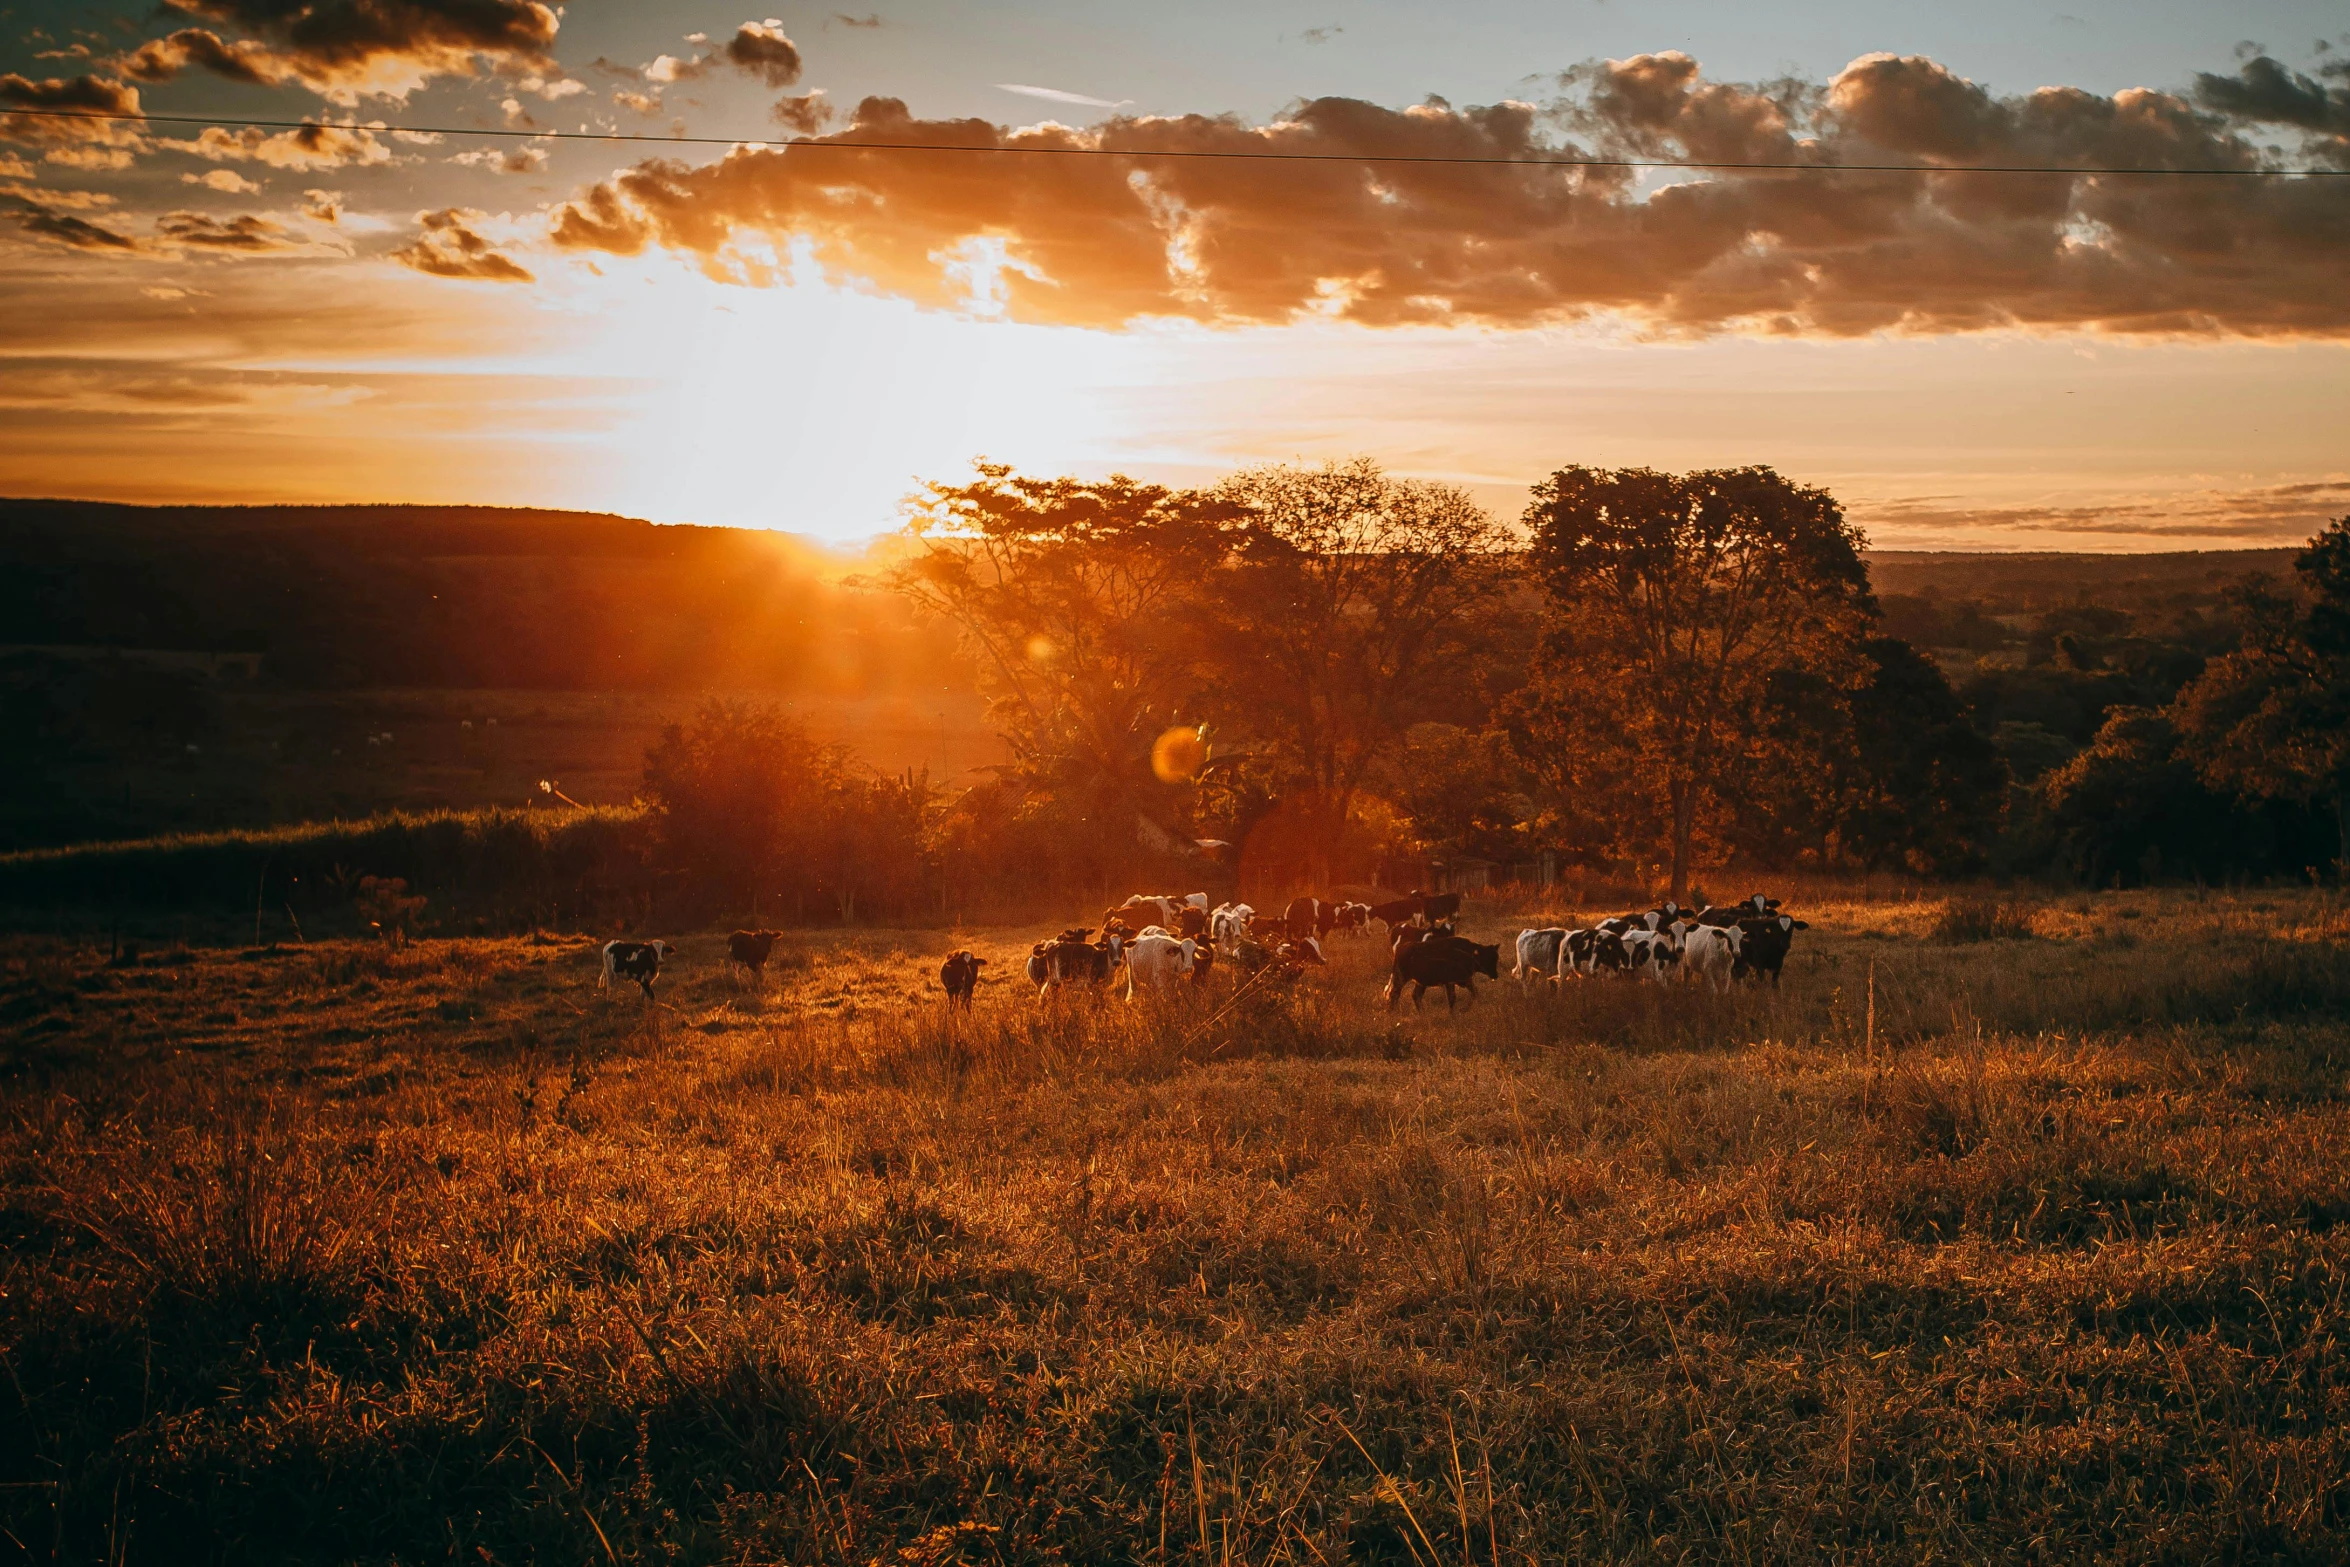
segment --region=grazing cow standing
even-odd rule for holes
[[[1228,956],[1236,955],[1238,945],[1246,936],[1249,924],[1255,913],[1252,907],[1243,903],[1228,903],[1218,907],[1210,914],[1210,935],[1214,946]]]
[[[1067,934],[1049,945],[1046,953],[1047,977],[1042,988],[1048,994],[1070,983],[1084,983],[1099,986],[1109,983],[1125,953],[1127,942],[1121,931],[1107,929],[1099,941],[1090,943],[1083,940],[1083,930],[1076,932],[1077,939],[1071,940]]]
[[[609,989],[616,978],[632,980],[639,984],[648,1003],[654,999],[653,983],[658,976],[662,961],[677,950],[670,944],[658,940],[646,943],[614,939],[602,948],[602,971],[598,983],[599,990]]]
[[[940,970],[940,982],[950,1006],[969,1007],[979,978],[979,969],[989,961],[964,949],[958,949],[943,961]]]
[[[1791,944],[1793,931],[1809,929],[1808,922],[1783,914],[1740,921],[1741,942],[1734,975],[1768,973],[1774,988],[1780,984],[1782,969]]]
[[[763,978],[764,968],[781,933],[767,930],[755,931],[736,930],[727,938],[730,963],[750,971],[754,978]]]
[[[1700,925],[1685,938],[1681,960],[1683,972],[1691,981],[1707,983],[1718,992],[1728,992],[1739,955],[1743,933],[1739,929]]]
[[[1564,928],[1553,928],[1521,930],[1516,941],[1516,962],[1512,976],[1522,984],[1537,976],[1555,978],[1559,970],[1562,951],[1568,934]]]
[[[1164,994],[1171,993],[1179,981],[1192,976],[1199,944],[1191,940],[1178,938],[1161,930],[1154,930],[1137,937],[1128,952],[1126,961],[1127,983],[1126,999],[1130,1002],[1145,988]]]
[[[1422,913],[1425,903],[1423,895],[1415,893],[1406,897],[1388,901],[1370,907],[1368,917],[1378,919],[1389,928],[1391,939],[1395,930],[1410,923]]]
[[[1681,956],[1681,926],[1676,922],[1659,930],[1634,932],[1621,938],[1630,971],[1638,977],[1661,983],[1668,981]]]
[[[1629,965],[1623,937],[1615,932],[1597,928],[1569,930],[1562,946],[1559,974],[1562,979],[1569,971],[1583,978],[1598,974],[1624,971]]]
[[[1473,1004],[1475,997],[1474,978],[1479,974],[1498,980],[1499,944],[1480,944],[1455,936],[1438,936],[1399,950],[1386,996],[1389,1011],[1396,1010],[1404,984],[1412,985],[1415,1010],[1419,1010],[1426,990],[1441,984],[1447,993],[1448,1012],[1454,1009],[1456,988],[1466,988]]]

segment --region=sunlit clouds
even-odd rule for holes
[[[178,0],[112,27],[30,40],[0,67],[0,490],[140,499],[470,500],[559,505],[858,538],[895,526],[903,496],[984,456],[1032,469],[1198,481],[1256,462],[1373,455],[1394,471],[1457,482],[1513,518],[1530,479],[1567,462],[1693,468],[1762,462],[1836,491],[1883,545],[2125,548],[2290,539],[2349,498],[2338,431],[2350,425],[2350,180],[2284,178],[2286,171],[2350,168],[2350,74],[2341,51],[2184,60],[2160,86],[1986,85],[1925,54],[1871,53],[1772,79],[1711,72],[1693,51],[1518,62],[1485,102],[1322,93],[1259,112],[1114,98],[1150,89],[1111,53],[971,63],[967,100],[941,108],[887,91],[885,49],[926,47],[922,28],[897,17],[602,16],[521,0]],[[597,131],[805,138],[792,146],[649,146],[560,139]],[[1789,169],[1533,166],[1555,158],[1795,166]],[[2099,174],[2111,168],[2235,170],[2248,178]],[[194,111],[197,124],[146,124],[101,116]],[[1983,164],[2058,171],[1998,177],[1956,171]]]

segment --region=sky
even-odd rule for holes
[[[2293,543],[2350,507],[2350,179],[2293,175],[2350,168],[2350,33],[2338,4],[1735,4],[1714,0],[1505,3],[884,4],[877,10],[518,0],[22,0],[0,7],[0,493],[159,502],[400,501],[551,505],[858,540],[897,525],[905,496],[984,457],[1028,470],[1199,482],[1248,464],[1371,455],[1396,472],[1463,483],[1505,518],[1558,466],[1769,466],[1834,491],[1879,548],[2143,550]],[[1652,167],[1543,167],[1570,156]]]

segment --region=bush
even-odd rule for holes
[[[1967,944],[2006,939],[2029,940],[2035,935],[2030,911],[2018,903],[2005,903],[1989,898],[1962,898],[1949,900],[1932,930],[1933,939],[1950,944]]]

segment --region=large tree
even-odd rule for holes
[[[2350,516],[2320,532],[2296,559],[2297,595],[2282,594],[2255,582],[2230,594],[2244,635],[2238,650],[2215,659],[2179,695],[2170,711],[2205,782],[2253,801],[2287,801],[2330,808],[2335,815],[2340,873],[2350,877]]]
[[[1019,782],[1092,812],[1134,807],[1153,797],[1152,742],[1187,714],[1199,681],[1190,654],[1201,588],[1225,553],[1222,523],[1233,508],[1206,495],[1140,483],[1119,474],[1101,482],[1017,476],[1006,466],[982,462],[969,484],[930,483],[917,498],[911,525],[917,551],[887,575],[888,585],[957,627],[976,656],[994,723],[1012,750]]]
[[[1367,458],[1316,467],[1266,466],[1234,474],[1212,492],[1237,513],[1230,556],[1216,586],[1221,611],[1219,635],[1203,644],[1219,709],[1230,728],[1246,735],[1282,789],[1313,793],[1340,824],[1373,767],[1399,749],[1413,720],[1461,715],[1443,709],[1473,688],[1467,659],[1484,613],[1507,586],[1501,557],[1510,537],[1465,491],[1450,485],[1389,477]]]
[[[1603,813],[1633,846],[1663,842],[1673,897],[1686,893],[1700,824],[1733,808],[1741,782],[1770,757],[1772,686],[1798,675],[1842,691],[1858,685],[1868,671],[1858,643],[1875,613],[1858,534],[1830,495],[1758,467],[1674,475],[1646,469],[1563,468],[1538,485],[1528,511],[1533,566],[1549,597],[1549,619],[1536,677],[1515,699],[1513,728],[1523,754],[1588,817]]]

